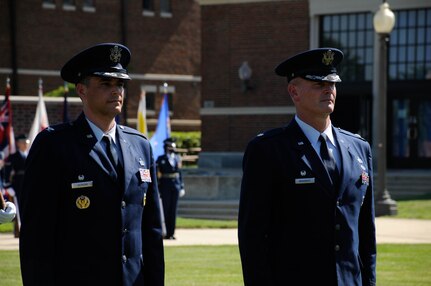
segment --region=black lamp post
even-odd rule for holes
[[[387,168],[387,124],[386,120],[387,116],[387,89],[388,61],[387,54],[389,40],[389,36],[395,24],[395,15],[389,8],[389,4],[384,0],[379,9],[374,16],[374,27],[378,40],[375,45],[374,60],[373,98],[373,148],[377,161],[377,179],[375,203],[376,209],[376,216],[393,215],[397,215],[397,206],[395,201],[391,199],[387,186],[386,172]]]

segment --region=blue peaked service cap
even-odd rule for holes
[[[130,50],[125,46],[118,43],[101,43],[83,50],[74,56],[65,64],[61,70],[61,76],[63,80],[73,83],[77,83],[87,76],[95,76],[113,78],[117,78],[127,80],[131,79],[126,69],[130,61],[131,55]]]
[[[275,69],[275,73],[280,76],[287,77],[288,81],[289,81],[296,77],[300,77],[310,81],[327,82],[341,82],[341,81],[336,68],[343,59],[343,52],[335,48],[327,47],[325,48],[319,48],[306,51],[295,55],[281,62]]]

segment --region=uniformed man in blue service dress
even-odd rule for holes
[[[178,201],[179,197],[184,195],[184,183],[182,177],[181,168],[182,166],[181,159],[176,152],[176,144],[172,138],[168,138],[164,140],[164,154],[158,157],[156,164],[159,178],[158,182],[163,208],[166,227],[166,232],[165,239],[175,239],[174,233],[175,233],[176,220]]]
[[[359,136],[331,125],[330,115],[334,110],[336,95],[336,83],[341,81],[336,68],[343,58],[343,53],[335,48],[319,48],[302,52],[280,63],[275,69],[276,74],[287,78],[287,90],[296,108],[296,114],[288,125],[259,134],[247,146],[243,159],[243,174],[240,198],[238,236],[244,281],[245,285],[273,286],[278,285],[367,286],[376,285],[376,244],[374,210],[372,156],[369,144]]]
[[[28,154],[28,150],[30,141],[26,134],[21,134],[15,137],[15,141],[17,149],[14,153],[8,156],[5,161],[5,179],[6,183],[12,187],[15,192],[15,196],[17,197],[19,201],[21,191],[24,177],[25,166],[25,162]]]
[[[21,206],[22,224],[20,242],[21,271],[24,286],[96,285],[129,286],[135,285],[156,286],[164,285],[164,258],[159,199],[155,163],[149,141],[138,131],[115,123],[115,117],[122,112],[125,82],[130,79],[127,70],[131,55],[127,47],[117,43],[101,43],[83,50],[69,60],[61,70],[61,76],[66,81],[76,84],[76,92],[83,102],[83,112],[75,121],[50,127],[39,133],[32,145],[27,159]]]
[[[25,134],[21,134],[15,137],[15,142],[17,149],[14,153],[8,156],[5,161],[5,185],[11,186],[14,192],[15,192],[14,197],[15,203],[19,208],[21,191],[23,183],[25,167],[25,162],[27,157],[30,140],[28,138]],[[14,222],[14,235],[16,238],[19,237],[20,230],[19,211],[17,211],[17,216]]]

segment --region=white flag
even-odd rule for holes
[[[43,130],[49,126],[48,118],[46,109],[45,104],[43,98],[43,94],[42,81],[40,78],[39,80],[38,103],[37,105],[35,117],[32,126],[30,130],[29,135],[30,145],[33,141],[39,132]]]

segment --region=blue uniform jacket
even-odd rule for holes
[[[184,183],[183,183],[181,170],[179,167],[179,160],[178,155],[175,155],[175,164],[172,166],[169,162],[168,156],[165,153],[157,158],[156,163],[157,170],[163,175],[159,178],[159,189],[167,190],[172,191],[179,191],[184,188]],[[178,176],[171,178],[164,178],[163,176],[165,174],[178,174]]]
[[[240,252],[245,285],[308,285],[343,286],[376,285],[376,249],[371,149],[368,143],[358,136],[340,129],[333,128],[333,132],[339,146],[342,162],[340,187],[335,190],[331,186],[329,177],[320,158],[294,119],[288,126],[270,131],[257,137],[248,144],[243,160],[243,175],[241,188],[238,235]]]
[[[134,129],[117,125],[117,132],[124,160],[124,185],[116,181],[116,174],[102,148],[93,134],[83,114],[75,122],[47,128],[38,135],[32,145],[27,161],[21,208],[22,224],[20,240],[21,269],[24,286],[75,285],[116,285],[129,286],[133,285],[156,286],[164,285],[164,259],[159,200],[155,166],[149,141]]]
[[[23,182],[25,165],[26,157],[22,155],[18,150],[16,152],[8,156],[5,162],[5,183],[10,184],[16,193],[15,195],[19,202]]]

